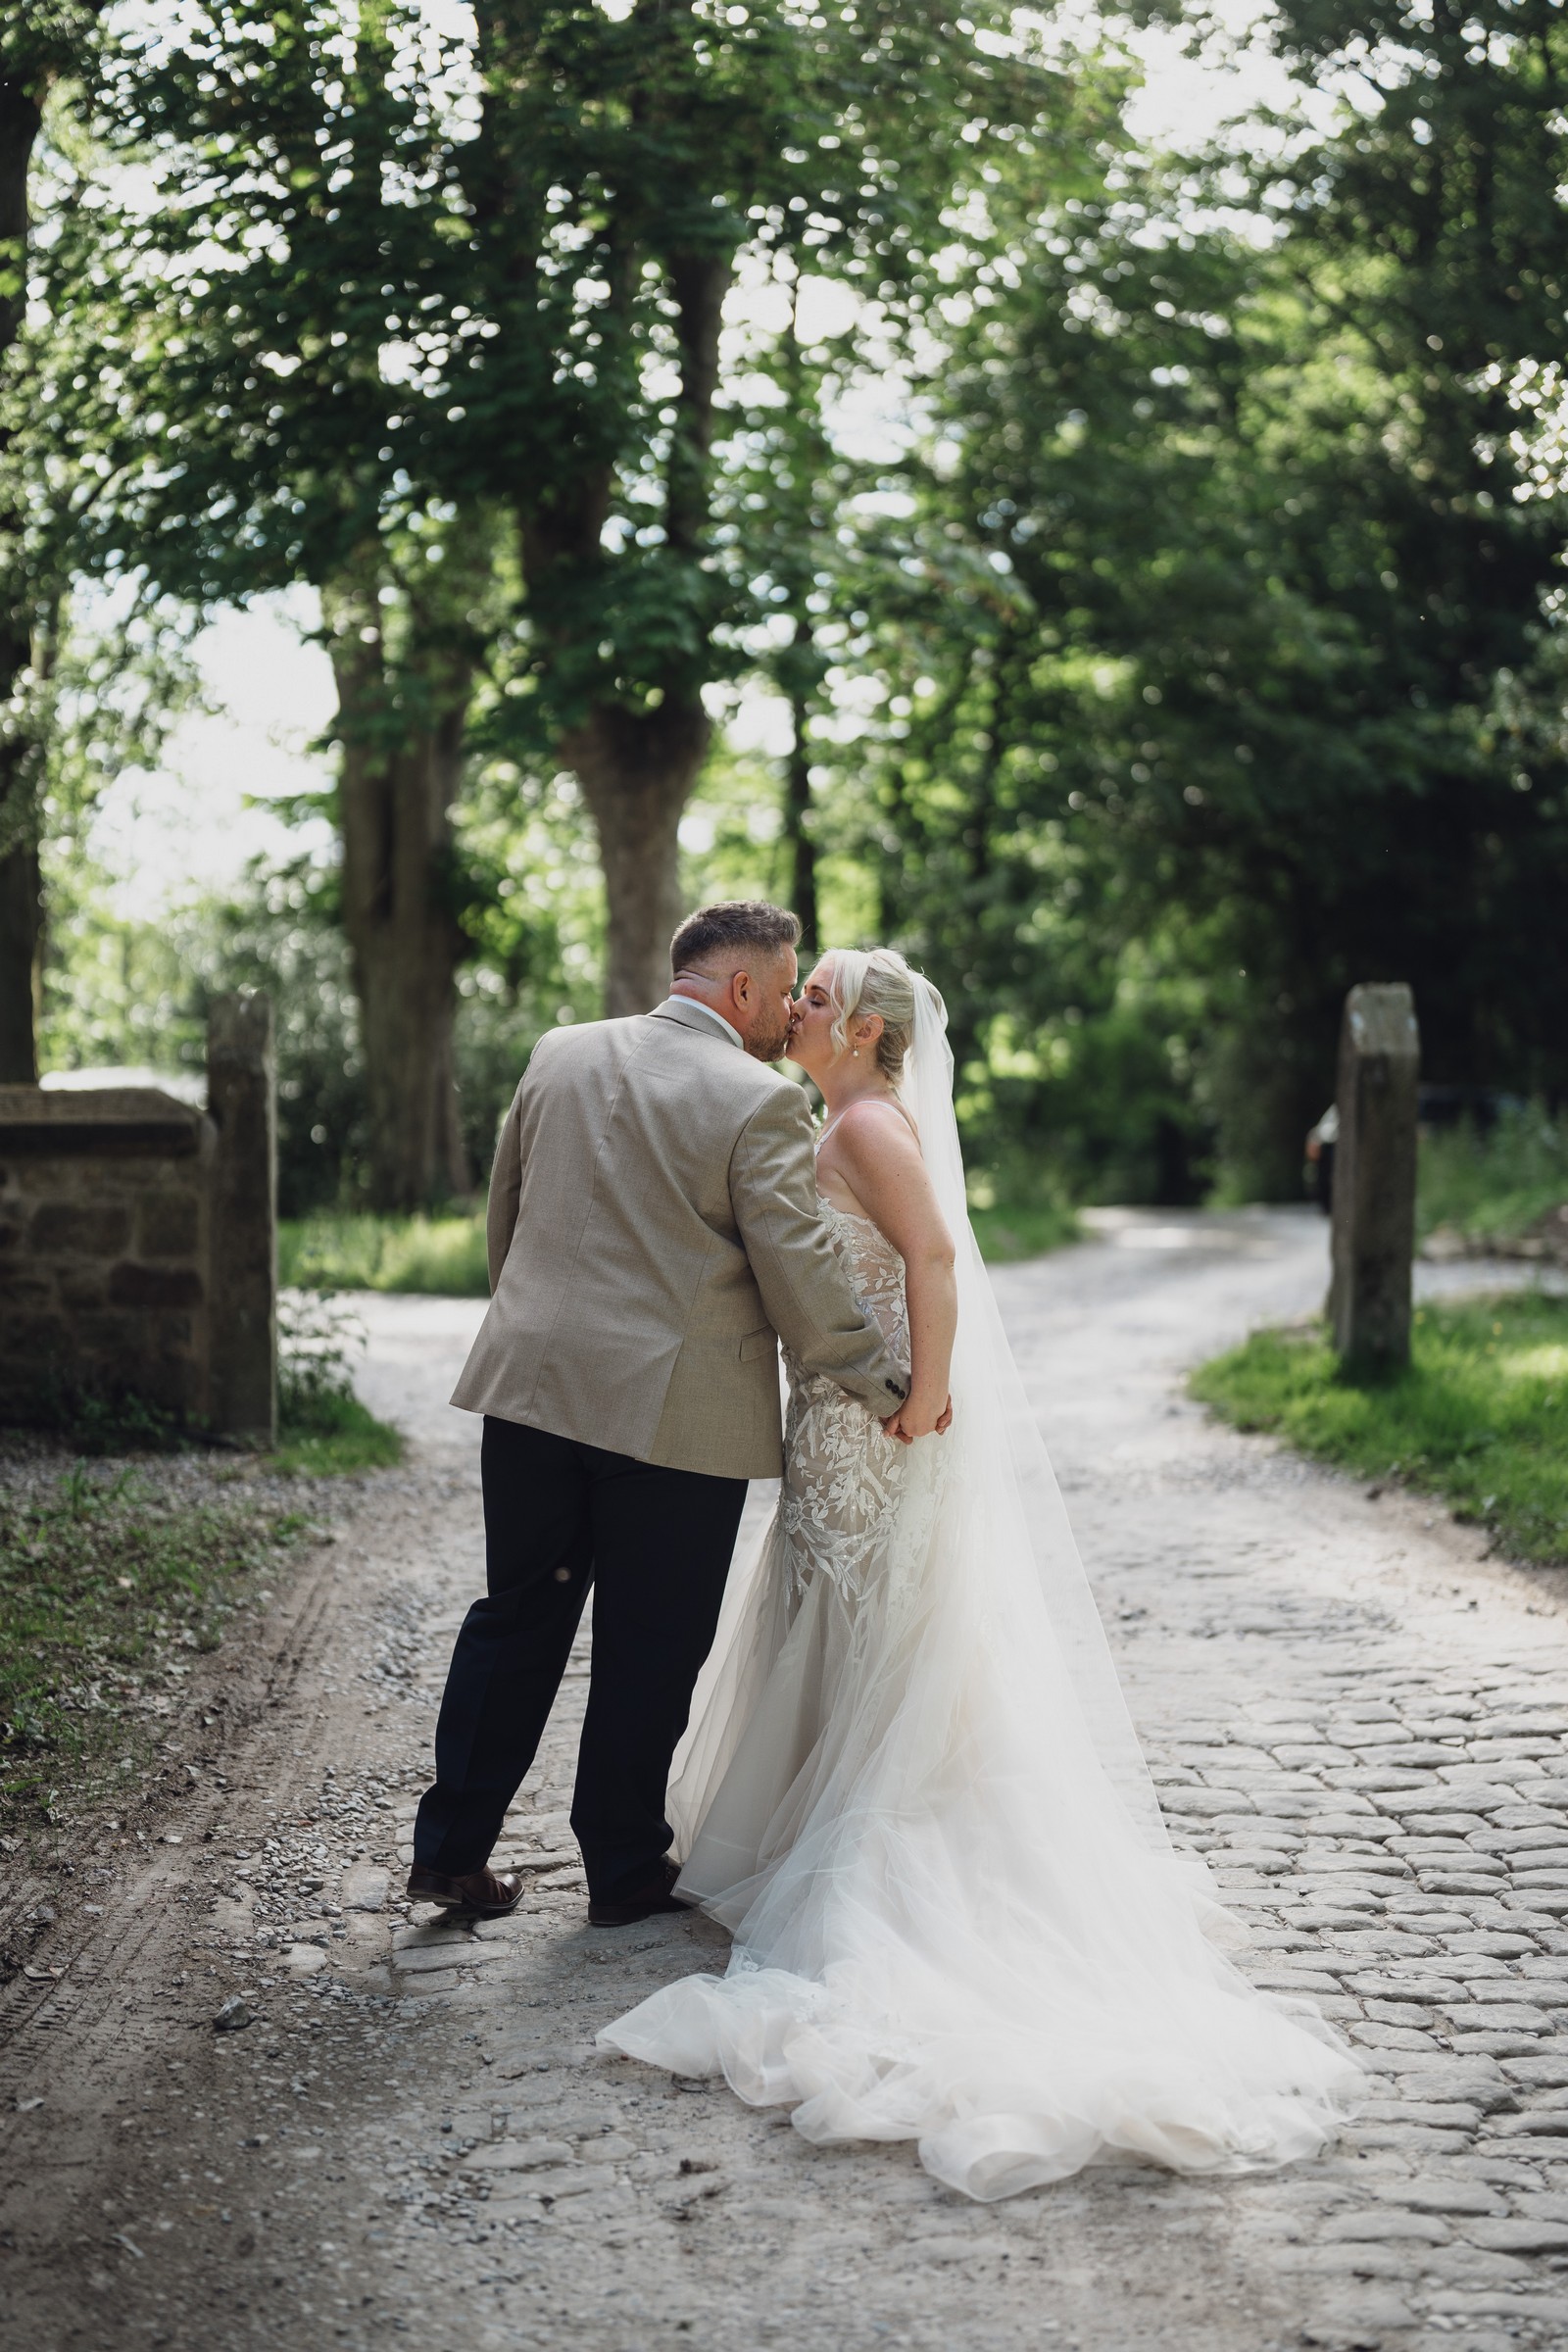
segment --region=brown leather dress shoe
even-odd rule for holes
[[[498,1874],[486,1867],[466,1875],[447,1876],[416,1862],[411,1871],[406,1892],[411,1900],[433,1902],[456,1916],[493,1918],[508,1915],[516,1907],[524,1885],[520,1874]]]
[[[659,1866],[657,1875],[645,1885],[626,1890],[613,1899],[590,1898],[588,1914],[589,1923],[598,1926],[623,1926],[633,1924],[654,1915],[686,1910],[689,1906],[672,1892],[679,1875],[678,1865],[666,1857]]]

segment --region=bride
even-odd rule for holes
[[[1279,2166],[1319,2149],[1361,2083],[1359,2068],[1312,2010],[1256,1992],[1211,1940],[1225,1927],[1200,1864],[1171,1850],[1044,1449],[968,1223],[942,998],[892,950],[830,952],[807,979],[789,1051],[824,1098],[817,1176],[821,1213],[857,1296],[912,1374],[909,1399],[885,1431],[858,1401],[791,1362],[784,1477],[776,1515],[750,1567],[734,1574],[670,1789],[684,1895],[733,1932],[726,1976],[696,1975],[666,1986],[600,2034],[602,2043],[685,2076],[722,2074],[745,2101],[793,2106],[793,2125],[813,2142],[912,2138],[929,2173],[976,2199],[998,2199],[1121,2154],[1199,2173]]]

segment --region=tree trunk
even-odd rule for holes
[[[34,744],[13,706],[0,747],[0,1084],[37,1082],[36,1037],[42,916],[34,789]],[[0,67],[0,362],[15,343],[24,315],[24,262],[28,225],[27,177],[49,76],[41,71],[21,80]],[[31,659],[31,585],[25,573],[24,495],[9,466],[8,431],[0,438],[0,706],[14,705]]]
[[[819,951],[816,874],[816,848],[808,827],[811,803],[809,772],[810,762],[807,735],[808,705],[804,695],[791,698],[792,745],[785,769],[784,833],[791,859],[789,904],[801,921],[803,950],[813,953]]]
[[[42,918],[40,868],[36,843],[24,839],[0,860],[0,1084],[36,1084],[38,1076],[36,1031]]]
[[[445,814],[461,783],[460,715],[388,756],[345,745],[342,783],[344,915],[359,1004],[368,1115],[367,1188],[371,1207],[386,1212],[414,1210],[465,1192],[469,1181],[459,1117],[455,1057],[455,975],[465,943],[442,904],[450,833]]]
[[[678,871],[678,826],[705,760],[712,728],[687,661],[674,666],[658,690],[639,706],[599,700],[558,741],[560,762],[577,776],[595,822],[606,887],[607,934],[605,1005],[610,1018],[644,1012],[669,992],[668,944],[684,910]],[[668,551],[698,567],[710,516],[709,459],[722,308],[731,273],[727,258],[675,253],[666,265],[680,357],[681,384],[665,477],[664,525]],[[519,512],[519,534],[531,608],[558,654],[576,650],[552,615],[570,610],[584,580],[603,568],[602,533],[614,484],[610,467],[593,465],[544,512]]]
[[[877,938],[887,944],[897,939],[907,913],[901,859],[904,844],[910,843],[914,828],[903,763],[895,763],[889,770],[886,798],[887,823],[873,862],[878,912]],[[912,844],[918,854],[920,844],[916,839]]]
[[[786,452],[786,474],[794,481],[790,502],[795,549],[780,571],[795,624],[791,641],[775,664],[775,679],[782,687],[791,710],[792,740],[784,774],[783,832],[790,861],[789,904],[801,921],[803,951],[819,950],[815,845],[810,832],[811,799],[808,730],[817,677],[813,629],[808,604],[814,582],[817,540],[823,524],[823,502],[819,506],[819,482],[827,465],[826,441],[815,421],[815,407],[799,331],[799,310],[804,279],[801,250],[791,252],[791,311],[783,341],[783,385],[791,437]]]
[[[446,648],[427,656],[416,678],[400,693],[389,679],[373,584],[369,578],[324,596],[339,701],[342,912],[359,1003],[368,1108],[368,1193],[371,1206],[383,1212],[411,1211],[467,1190],[468,1176],[459,1119],[454,1052],[455,974],[467,943],[450,907],[451,809],[461,788],[464,730],[472,670],[467,659]]]
[[[646,1011],[669,994],[669,941],[685,910],[678,875],[678,825],[703,765],[711,726],[700,700],[681,706],[667,701],[652,711],[638,712],[612,706],[599,708],[561,743],[561,757],[579,779],[596,825],[607,895],[606,1012],[611,1018]]]

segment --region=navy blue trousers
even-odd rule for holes
[[[595,1589],[591,1676],[571,1815],[592,1895],[609,1901],[647,1883],[673,1840],[664,1806],[671,1757],[688,1720],[693,1687],[713,1640],[747,1483],[654,1465],[487,1415],[481,1452],[488,1592],[469,1608],[457,1640],[436,1729],[436,1781],[421,1799],[415,1830],[416,1859],[444,1874],[464,1875],[484,1866],[502,1830],[506,1810],[533,1760],[568,1658],[591,1584]]]

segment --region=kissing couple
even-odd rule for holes
[[[999,2199],[1120,2154],[1198,2173],[1260,2169],[1317,2152],[1363,2077],[1312,2007],[1257,1992],[1220,1949],[1227,1928],[1200,1862],[1172,1851],[1036,1422],[1019,1379],[969,1224],[943,999],[892,949],[828,951],[798,991],[797,917],[760,902],[704,907],[675,932],[670,996],[650,1014],[555,1030],[537,1045],[500,1135],[487,1210],[491,1304],[452,1401],[481,1414],[487,1588],[460,1629],[436,1732],[436,1781],[419,1805],[409,1895],[474,1917],[513,1910],[522,1882],[487,1864],[553,1704],[592,1583],[592,1667],[571,1817],[589,1884],[589,1922],[610,1928],[696,1904],[732,1931],[728,1972],[679,1978],[603,2031],[601,2043],[682,2076],[720,2075],[751,2104],[784,2104],[809,2140],[912,2139],[932,2175],[977,2199]],[[730,1570],[749,1479],[780,1477],[778,1508],[752,1559]],[[826,1113],[815,1130],[804,1089],[769,1066],[783,1054],[813,1082]]]

